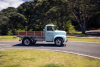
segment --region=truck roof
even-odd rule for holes
[[[55,26],[52,24],[48,24],[45,26]]]

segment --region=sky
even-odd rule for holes
[[[2,9],[6,9],[8,7],[15,7],[16,8],[21,4],[27,1],[30,1],[28,0],[0,0],[0,12]]]

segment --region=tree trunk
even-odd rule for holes
[[[86,24],[84,23],[80,25],[83,25],[81,26],[82,34],[85,34],[86,32]]]
[[[83,28],[81,28],[82,32],[82,34],[85,34],[85,29]]]

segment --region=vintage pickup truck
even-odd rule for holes
[[[24,46],[30,46],[28,45],[34,44],[38,41],[44,41],[49,42],[53,42],[56,43],[54,44],[58,46],[62,46],[66,45],[62,43],[67,42],[66,33],[65,31],[57,30],[56,31],[56,27],[52,24],[47,24],[49,25],[46,25],[44,30],[42,31],[19,31],[17,32],[17,36],[21,38],[22,42],[22,44],[26,45]]]

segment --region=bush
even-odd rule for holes
[[[75,31],[75,29],[71,22],[71,20],[68,20],[66,23],[66,29],[65,30],[69,33],[74,33]]]

